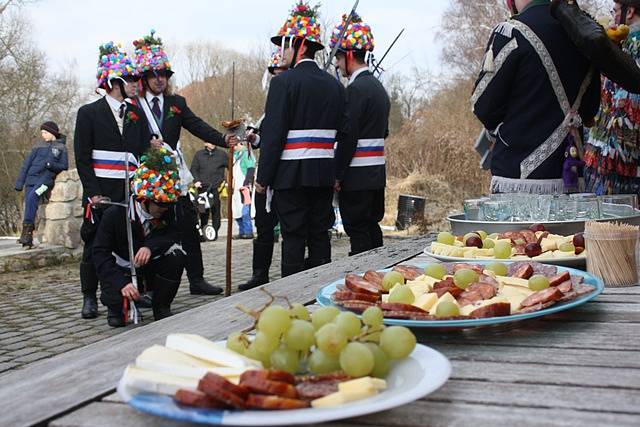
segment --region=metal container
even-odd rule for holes
[[[396,225],[397,230],[405,230],[412,224],[420,221],[424,219],[424,214],[426,203],[426,199],[423,197],[408,195],[400,195],[398,199],[398,205]]]
[[[463,235],[470,232],[481,230],[491,234],[526,229],[536,222],[514,222],[508,221],[496,222],[476,220],[466,220],[463,212],[459,214],[453,214],[448,217],[453,235]],[[640,225],[640,210],[621,205],[602,204],[604,218],[594,221],[603,222],[611,222],[615,221],[635,225]],[[564,235],[569,235],[577,233],[584,232],[585,220],[576,220],[572,221],[548,221],[543,223],[547,231],[555,234]]]

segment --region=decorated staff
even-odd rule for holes
[[[272,79],[267,97],[265,115],[261,135],[261,148],[256,187],[257,192],[266,192],[268,187],[272,190],[275,210],[280,221],[283,240],[282,247],[282,277],[332,261],[329,230],[335,219],[332,206],[333,186],[335,180],[334,159],[334,144],[341,139],[345,97],[344,88],[314,61],[315,54],[325,48],[320,42],[320,25],[317,15],[318,6],[310,7],[308,3],[299,2],[294,7],[285,23],[271,41],[281,47],[284,64],[291,66],[289,71],[276,76]],[[309,251],[309,257],[305,262],[305,246]],[[266,195],[268,204],[272,194],[270,190]]]
[[[105,199],[114,202],[123,202],[125,198],[125,177],[134,171],[138,163],[139,156],[149,147],[150,133],[143,113],[129,101],[137,95],[137,83],[136,66],[119,45],[109,42],[99,47],[100,53],[97,72],[97,89],[106,93],[103,97],[92,103],[82,106],[78,111],[74,139],[74,148],[76,165],[83,189],[83,206],[85,214],[81,230],[81,234],[84,244],[80,273],[81,287],[83,295],[83,305],[81,314],[83,318],[94,318],[98,316],[97,296],[98,280],[93,261],[92,252],[95,235],[102,212],[100,201]]]
[[[154,319],[158,320],[172,315],[170,308],[179,286],[185,260],[181,245],[176,213],[176,204],[181,196],[181,186],[176,161],[171,152],[163,148],[159,149],[153,148],[141,157],[141,165],[136,169],[131,182],[132,195],[124,206],[112,206],[105,211],[94,242],[94,260],[98,275],[102,283],[101,301],[108,307],[108,324],[113,327],[125,326],[128,318],[128,305],[140,297],[135,281],[136,269],[143,270],[146,284],[153,290],[152,303]]]
[[[182,181],[182,195],[178,201],[178,211],[180,218],[181,240],[187,255],[186,268],[192,294],[216,295],[222,293],[222,288],[208,283],[204,278],[204,271],[200,241],[197,229],[198,214],[188,195],[188,186],[193,180],[182,154],[180,140],[181,129],[185,128],[193,135],[209,143],[227,148],[229,136],[224,136],[219,132],[194,114],[187,105],[185,98],[172,94],[169,88],[169,81],[174,72],[161,40],[152,29],[149,35],[133,42],[138,71],[142,78],[143,91],[139,99],[151,131],[156,137],[152,142],[153,146],[169,149],[176,158]]]
[[[373,34],[370,27],[356,13],[349,22],[347,15],[343,15],[342,20],[333,30],[330,42],[331,47],[337,49],[336,59],[338,68],[344,78],[348,78],[346,113],[349,121],[348,136],[336,147],[336,175],[335,190],[339,192],[339,207],[345,231],[350,236],[351,256],[383,245],[382,232],[378,224],[384,216],[385,199],[384,195],[386,180],[384,148],[385,139],[388,135],[388,121],[390,109],[390,101],[385,89],[369,69],[367,58],[373,51],[375,46]]]

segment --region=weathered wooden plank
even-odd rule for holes
[[[103,403],[97,402],[83,407],[78,410],[51,422],[48,426],[55,427],[86,427],[90,426],[95,427],[139,427],[146,426],[169,427],[193,427],[193,423],[179,422],[149,415],[137,411],[125,404],[109,403]]]
[[[545,363],[569,366],[598,367],[611,364],[617,369],[640,369],[640,358],[637,351],[633,350],[622,351],[603,349],[596,350],[588,349],[529,347],[517,346],[509,344],[501,345],[492,345],[476,342],[463,344],[444,342],[430,343],[429,345],[453,360],[460,360],[486,362],[513,363]],[[617,373],[614,377],[620,377]]]
[[[113,403],[124,403],[124,401],[121,397],[117,392],[116,392],[109,394],[101,399],[102,402]]]
[[[153,344],[162,344],[168,333],[183,332],[199,334],[211,339],[223,339],[231,332],[251,325],[250,318],[234,308],[238,303],[257,308],[267,297],[258,289],[253,289],[185,312],[140,328],[136,328],[97,343],[28,365],[26,368],[0,376],[0,408],[8,425],[17,426],[37,424],[113,390],[125,366],[136,358],[141,350]],[[333,263],[273,282],[264,287],[276,295],[287,295],[292,302],[312,303],[318,288],[353,271],[364,271],[370,268],[382,268],[393,265],[413,257],[423,249],[427,242],[427,238],[414,238],[352,257],[337,260]],[[57,392],[51,393],[53,386]]]

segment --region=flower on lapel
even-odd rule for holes
[[[167,118],[171,118],[182,113],[181,109],[175,105],[172,105],[169,109],[169,111],[167,117]]]
[[[127,120],[126,119],[127,123],[130,122],[137,123],[137,122],[139,119],[139,117],[135,112],[131,111],[129,112],[128,112],[126,116]]]

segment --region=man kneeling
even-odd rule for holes
[[[134,266],[142,272],[148,288],[153,291],[152,303],[154,318],[158,320],[172,315],[170,306],[177,292],[185,261],[184,253],[179,243],[180,237],[176,219],[176,203],[180,194],[180,184],[175,160],[165,148],[150,150],[141,157],[141,165],[136,170],[131,181],[132,195],[129,200],[129,218],[126,218],[126,209],[122,206],[112,206],[105,211],[98,229],[93,248],[93,257],[97,273],[102,285],[101,302],[108,307],[108,324],[113,327],[125,326],[124,299],[137,300],[140,296],[137,288],[131,281],[126,221],[131,221],[134,259]]]

